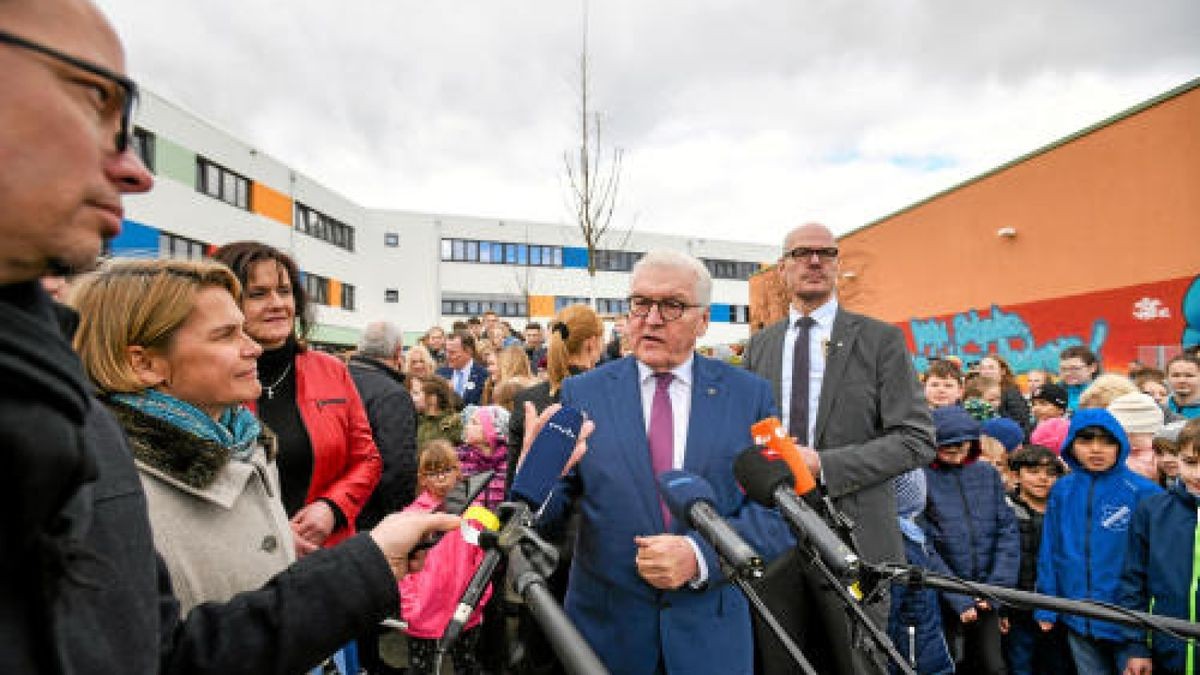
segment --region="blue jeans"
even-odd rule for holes
[[[1118,661],[1118,648],[1120,644],[1113,641],[1089,638],[1068,629],[1068,643],[1078,672],[1089,675],[1116,675],[1121,672],[1121,665]]]

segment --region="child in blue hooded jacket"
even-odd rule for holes
[[[1061,456],[1072,472],[1059,479],[1051,490],[1043,523],[1043,536],[1039,556],[1037,586],[1039,592],[1066,598],[1116,602],[1118,583],[1129,545],[1129,530],[1135,508],[1143,498],[1162,492],[1156,484],[1128,469],[1125,462],[1130,450],[1129,442],[1121,426],[1108,411],[1101,409],[1080,409],[1072,418]],[[1052,630],[1055,621],[1062,621],[1068,629],[1068,641],[1078,672],[1092,674],[1119,673],[1127,636],[1121,627],[1111,623],[1038,609],[1033,615],[1043,630]]]
[[[1019,530],[1012,510],[1007,505],[1005,491],[1000,475],[992,465],[980,461],[980,425],[964,408],[953,406],[932,410],[932,417],[936,430],[937,458],[925,471],[928,499],[926,512],[927,528],[937,553],[955,575],[965,580],[1011,588],[1017,583],[1020,552]],[[943,602],[949,609],[944,618],[947,634],[963,644],[959,672],[1006,674],[1001,645],[998,609],[987,599],[943,592]]]
[[[1200,510],[1200,418],[1188,422],[1179,435],[1180,478],[1165,493],[1149,496],[1136,505],[1130,530],[1130,549],[1126,557],[1118,594],[1118,604],[1130,609],[1197,622],[1200,597],[1196,580],[1200,578],[1200,530],[1197,526],[1197,515]],[[1190,674],[1196,671],[1197,649],[1194,641],[1182,641],[1163,633],[1150,634],[1140,629],[1124,627],[1127,636],[1125,672],[1139,675],[1143,673]]]

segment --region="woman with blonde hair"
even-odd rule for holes
[[[404,366],[405,375],[410,378],[419,377],[424,377],[434,375],[437,367],[435,360],[428,349],[424,345],[418,344],[409,349],[405,355]]]
[[[511,412],[512,401],[516,392],[513,387],[524,389],[536,383],[537,379],[533,376],[528,355],[522,347],[514,345],[504,348],[495,354],[495,371],[485,384],[482,400],[483,404],[501,405]]]
[[[1098,376],[1080,393],[1078,404],[1078,409],[1095,408],[1107,408],[1114,399],[1126,394],[1138,392],[1137,386],[1127,377],[1113,373],[1106,373]]]
[[[155,545],[165,562],[183,613],[203,602],[226,601],[236,593],[260,587],[294,560],[291,530],[281,502],[273,439],[244,404],[260,395],[256,364],[262,349],[245,331],[237,300],[242,288],[229,269],[214,262],[156,261],[120,261],[80,280],[71,297],[81,316],[74,342],[86,369],[128,437],[148,504]]]

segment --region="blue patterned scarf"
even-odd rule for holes
[[[116,393],[112,398],[150,416],[167,422],[191,434],[214,442],[230,450],[233,459],[246,462],[252,457],[256,442],[262,431],[261,424],[252,412],[243,405],[232,406],[223,411],[219,420],[215,420],[193,405],[175,397],[152,389],[148,389],[138,394]]]

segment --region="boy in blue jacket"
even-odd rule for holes
[[[1043,537],[1039,556],[1037,586],[1039,592],[1066,598],[1113,602],[1117,601],[1117,589],[1129,542],[1129,530],[1135,508],[1143,498],[1162,492],[1157,485],[1127,468],[1125,461],[1131,448],[1122,427],[1108,411],[1101,409],[1080,409],[1072,417],[1062,456],[1072,472],[1057,481],[1051,491],[1043,523]],[[1119,672],[1127,634],[1116,624],[1038,609],[1033,615],[1043,630],[1050,631],[1056,621],[1062,621],[1068,629],[1068,642],[1078,672],[1098,675]]]
[[[1179,435],[1180,478],[1166,492],[1144,498],[1136,507],[1130,528],[1129,548],[1122,573],[1118,596],[1119,604],[1132,610],[1197,621],[1196,604],[1200,599],[1194,579],[1200,578],[1200,556],[1194,555],[1200,543],[1200,532],[1197,528],[1197,514],[1200,504],[1200,418],[1188,422]],[[1182,641],[1162,633],[1151,634],[1135,628],[1126,628],[1126,673],[1133,675],[1194,673],[1196,663],[1196,645],[1191,641]]]
[[[953,406],[932,410],[938,448],[936,460],[925,469],[928,497],[927,526],[935,549],[953,573],[966,580],[1011,588],[1016,584],[1019,566],[1020,542],[1016,520],[1005,499],[1005,490],[999,474],[989,463],[976,461],[980,454],[980,424],[962,407]],[[1006,670],[1002,652],[998,608],[985,599],[944,592],[942,601],[950,607],[945,623],[949,635],[962,636],[963,648],[959,672],[1004,674]]]

